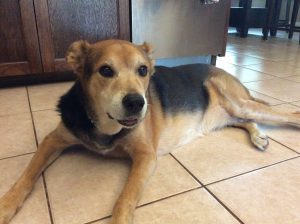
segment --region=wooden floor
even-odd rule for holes
[[[149,183],[135,215],[135,224],[227,224],[236,223],[259,224],[300,224],[300,131],[289,128],[276,128],[261,126],[270,138],[270,146],[266,152],[260,152],[252,146],[247,135],[243,130],[228,128],[204,137],[176,150],[171,154],[160,158],[156,172]],[[75,149],[64,153],[42,176],[24,206],[11,223],[16,224],[103,224],[108,222],[112,207],[124,183],[129,171],[129,163],[125,161],[104,159],[88,152]],[[269,102],[275,109],[286,111],[300,111],[300,49],[297,39],[289,41],[285,38],[274,38],[264,42],[257,35],[242,39],[230,34],[226,57],[218,59],[217,66],[229,71],[246,85],[254,96]],[[25,167],[36,149],[36,145],[51,130],[55,127],[59,120],[55,107],[57,98],[67,90],[72,83],[53,84],[5,89],[0,89],[0,197],[12,185]]]

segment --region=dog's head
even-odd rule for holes
[[[67,61],[77,74],[82,85],[91,102],[94,111],[98,117],[102,126],[109,125],[114,128],[110,132],[114,132],[123,127],[133,127],[144,118],[147,110],[147,102],[146,93],[148,88],[150,77],[154,71],[154,63],[150,57],[152,50],[149,44],[145,43],[142,45],[135,45],[129,42],[120,40],[106,40],[94,44],[90,44],[85,41],[78,41],[73,43],[69,48],[66,55]]]

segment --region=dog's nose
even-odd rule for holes
[[[143,96],[139,95],[141,94],[133,93],[135,94],[128,94],[124,97],[122,101],[123,105],[126,110],[130,115],[135,114],[141,111],[145,103]]]

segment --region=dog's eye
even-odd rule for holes
[[[148,70],[147,66],[143,65],[138,68],[138,72],[140,76],[146,76],[148,72]]]
[[[99,72],[102,76],[107,77],[112,77],[114,76],[114,72],[111,67],[105,65],[101,67],[100,66]]]

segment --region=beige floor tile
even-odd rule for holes
[[[298,102],[293,102],[292,104],[298,107],[300,107],[300,101],[296,101]]]
[[[259,58],[249,56],[241,54],[237,54],[235,55],[231,55],[227,57],[224,58],[225,61],[229,63],[241,66],[252,65],[259,64],[263,62],[263,60]]]
[[[202,189],[192,191],[149,205],[140,208],[136,210],[134,220],[136,224],[181,224],[185,223],[192,224],[224,224],[239,223],[236,219],[227,212],[206,190]],[[101,220],[103,221],[96,222],[93,224],[109,224],[109,220]]]
[[[216,67],[223,69],[237,78],[242,82],[249,82],[254,81],[265,80],[274,78],[274,76],[273,76],[249,69],[248,69],[238,66],[228,63],[223,59],[220,58],[222,57],[219,57],[216,64]]]
[[[227,69],[229,69],[236,66],[234,65],[229,63],[221,59],[223,57],[218,57],[217,61],[216,62],[216,67],[226,70]]]
[[[290,81],[282,79],[277,78],[275,79],[255,82],[245,83],[244,84],[247,88],[274,98],[287,102],[291,102],[295,101],[300,100],[300,83],[297,83]]]
[[[17,114],[19,113],[30,112],[27,94],[26,88],[25,87],[21,87],[19,88],[12,88],[0,89],[0,116],[7,115]]]
[[[57,104],[58,99],[65,93],[69,90],[73,83],[74,82],[64,82],[62,83],[57,83],[40,85],[32,86],[28,87],[29,94],[31,105],[32,111],[44,110],[49,109],[55,109]]]
[[[250,93],[253,97],[263,100],[271,105],[275,105],[284,103],[284,102],[274,98],[268,96],[257,92],[253,91],[250,90]]]
[[[298,56],[300,52],[299,48],[297,47],[298,43],[296,42],[286,41],[287,37],[284,39],[277,38],[273,39],[269,39],[266,41],[261,40],[258,36],[252,36],[250,35],[246,38],[240,38],[233,35],[229,35],[227,49],[228,51],[232,51],[237,53],[264,59],[269,60],[276,61],[280,61],[295,60]]]
[[[274,76],[268,75],[260,72],[245,68],[237,66],[233,66],[225,69],[226,71],[234,76],[242,82],[250,82],[255,81],[266,80],[274,78]]]
[[[299,53],[300,55],[300,50],[298,47],[298,51],[290,55],[293,56],[288,62],[288,64],[294,67],[298,67],[299,69],[300,65],[300,60]]]
[[[56,128],[60,121],[60,117],[58,112],[57,111],[49,110],[45,110],[43,111],[39,111],[33,112],[33,116],[36,132],[39,145],[44,138],[44,137]]]
[[[291,127],[275,126],[271,126],[261,125],[262,129],[267,133],[267,135],[279,142],[292,149],[300,153],[300,143],[299,139],[300,133],[300,129],[295,128]],[[279,111],[286,112],[291,112],[300,111],[300,108],[292,105],[286,104],[281,104],[283,105],[279,105],[272,107],[275,109]]]
[[[129,161],[104,159],[96,155],[84,152],[73,151],[65,154],[59,159],[47,170],[46,175],[49,196],[55,224],[62,224],[83,223],[101,218],[110,215],[114,204],[126,180],[129,170]],[[146,203],[185,191],[199,187],[199,184],[169,155],[159,159],[157,170],[147,185],[140,203]]]
[[[298,82],[300,83],[300,75],[294,75],[296,76],[291,76],[284,78],[291,81]]]
[[[37,182],[33,191],[25,202],[21,209],[12,220],[9,224],[51,224],[50,220],[49,215],[46,198],[45,194],[42,179],[41,181],[41,177],[38,182]],[[0,197],[5,194],[8,190],[14,183],[21,174],[31,159],[32,155],[25,155],[27,156],[22,156],[8,159],[0,160]]]
[[[274,163],[293,157],[297,156],[297,154],[275,142],[271,140],[268,149],[264,152],[259,151],[251,145],[249,137],[245,131],[234,128],[226,128],[226,129],[214,132],[207,136],[205,136],[194,142],[179,149],[172,153],[180,162],[200,180],[203,184],[207,184],[237,175],[246,172]]]
[[[0,158],[3,158],[22,154],[36,151],[36,145],[32,122],[31,118],[30,113],[23,113],[25,114],[20,114],[0,117],[0,140],[1,144],[0,151]]]
[[[300,223],[300,202],[300,193],[299,189],[300,179],[300,158],[288,161],[257,171],[231,179],[209,186],[209,189],[227,206],[240,218],[247,224],[268,223],[293,224]]]
[[[293,41],[288,40],[286,36],[282,38],[270,38],[266,41],[261,40],[257,32],[255,37],[250,35],[246,38],[241,38],[237,37],[233,34],[228,36],[227,50],[233,50],[238,53],[244,53],[247,55],[258,57],[274,61],[285,61],[289,60],[297,62],[299,61],[298,56],[300,52],[298,45],[297,40]]]
[[[260,64],[245,66],[247,68],[262,72],[279,77],[284,77],[296,75],[300,75],[300,68],[289,66],[291,65],[286,62],[274,62],[266,61]]]
[[[290,47],[284,47],[280,49],[276,45],[274,46],[267,45],[263,46],[253,46],[244,48],[242,51],[233,50],[237,53],[238,53],[262,59],[266,61],[281,62],[287,62],[291,60],[296,57],[297,53],[293,52]],[[295,64],[287,63],[291,65],[295,66]]]

